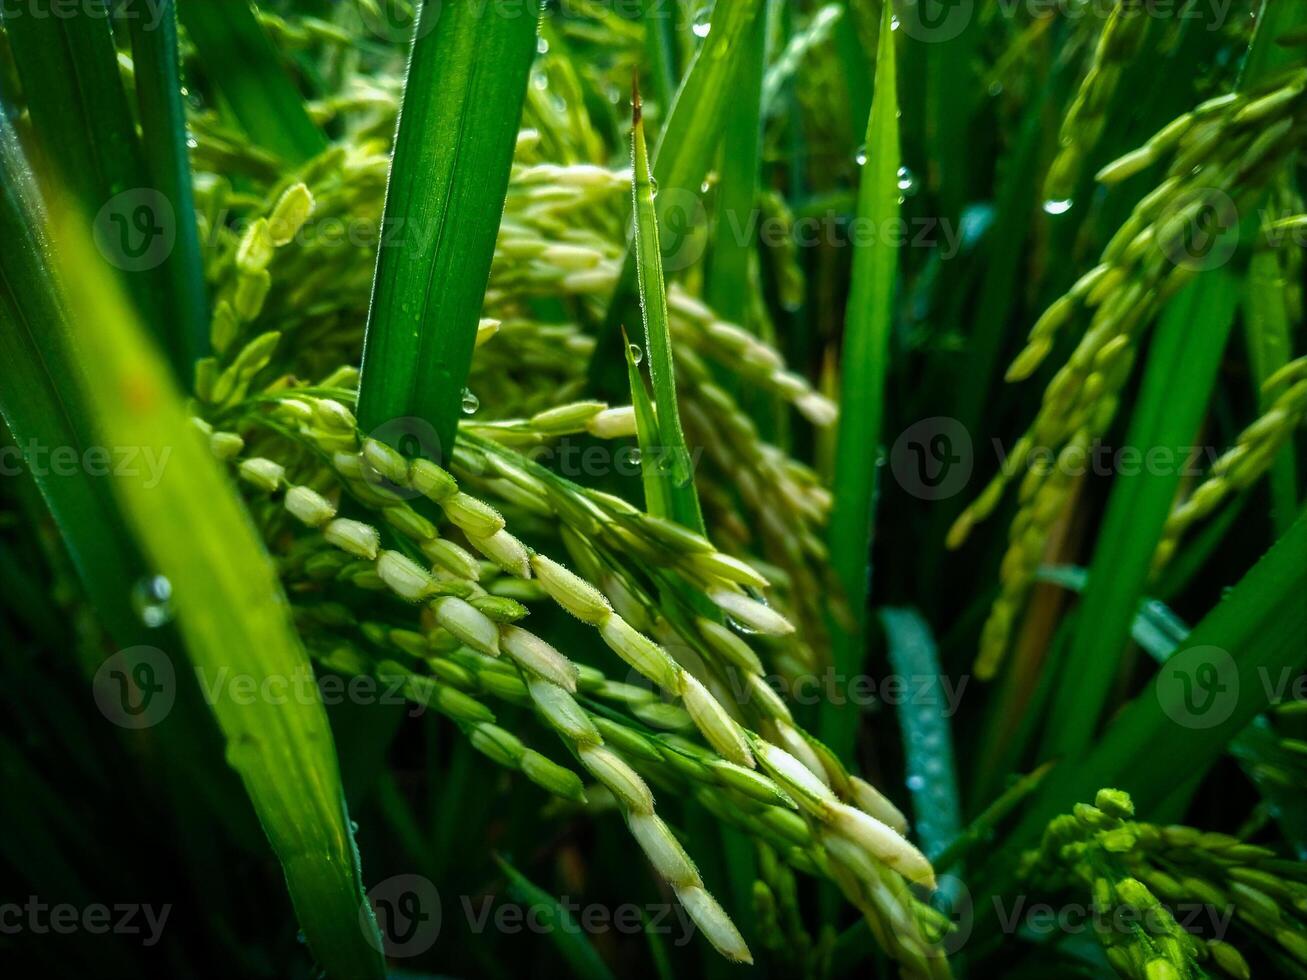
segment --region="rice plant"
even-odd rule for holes
[[[6,0],[0,7],[0,760],[6,804],[0,830],[0,956],[15,975],[324,978],[575,976],[1119,976],[1146,980],[1307,975],[1307,524],[1300,482],[1307,405],[1301,157],[1307,137],[1307,6],[1282,0],[936,3],[931,0]]]

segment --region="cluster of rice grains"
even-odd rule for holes
[[[1119,89],[1123,74],[1144,46],[1153,18],[1138,0],[1116,0],[1103,24],[1094,47],[1090,64],[1073,100],[1064,117],[1059,134],[1059,150],[1045,181],[1045,199],[1052,201],[1070,200],[1083,173],[1086,158],[1098,144],[1108,120],[1111,104]],[[1084,23],[1087,30],[1094,26],[1094,19],[1086,16]]]
[[[466,432],[450,471],[356,434],[351,411],[339,401],[291,389],[255,399],[242,421],[250,437],[195,420],[212,447],[275,512],[261,515],[273,538],[292,524],[315,531],[284,550],[283,569],[312,649],[331,669],[396,679],[409,696],[455,719],[480,751],[565,800],[583,799],[581,780],[497,725],[482,696],[529,706],[621,806],[636,840],[715,946],[733,960],[750,957],[736,929],[705,889],[678,839],[654,812],[649,781],[687,791],[715,815],[750,832],[800,870],[834,879],[910,973],[943,976],[948,967],[932,948],[940,929],[936,915],[910,894],[907,881],[933,886],[933,870],[904,836],[907,821],[873,786],[846,772],[830,752],[800,728],[764,677],[759,657],[739,633],[696,611],[686,591],[709,598],[723,618],[751,633],[783,636],[794,629],[785,618],[744,590],[766,588],[766,580],[745,562],[718,552],[707,540],[607,495],[569,483],[491,439]],[[522,625],[528,603],[545,596],[595,630],[631,672],[623,682],[583,667]],[[549,516],[562,525],[562,539],[584,577],[522,543],[481,495],[497,497],[506,511]],[[512,426],[562,432],[604,418],[624,432],[627,410],[580,402]],[[332,591],[340,586],[387,592],[411,605],[371,606],[364,620]],[[379,523],[338,516],[347,505],[374,513]],[[419,512],[428,502],[439,508],[441,526]]]
[[[1052,377],[1031,427],[1016,444],[1001,471],[956,522],[949,535],[949,547],[961,546],[973,526],[996,509],[1008,483],[1019,474],[1019,506],[1000,571],[1001,591],[984,628],[975,668],[981,677],[993,676],[1000,664],[1055,525],[1064,512],[1075,485],[1075,465],[1110,428],[1144,333],[1166,302],[1204,270],[1227,258],[1244,210],[1258,202],[1286,159],[1300,146],[1307,131],[1307,69],[1297,69],[1251,91],[1214,98],[1171,122],[1140,148],[1104,167],[1098,181],[1111,185],[1155,167],[1166,166],[1162,181],[1141,199],[1103,251],[1100,262],[1041,315],[1008,372],[1010,382],[1027,378],[1042,364],[1060,332],[1080,323],[1084,330],[1070,358]],[[1301,417],[1300,367],[1289,367],[1267,383],[1290,386],[1274,409],[1240,438],[1240,445],[1213,470],[1211,479],[1173,517],[1157,561],[1163,563],[1184,528],[1214,507],[1230,488],[1244,485],[1268,466],[1270,456]]]
[[[211,278],[216,282],[215,359],[200,365],[200,397],[220,403],[236,391],[234,378],[215,384],[219,374],[232,371],[233,342],[271,327],[287,339],[283,361],[247,360],[234,371],[322,379],[357,359],[369,302],[372,257],[378,238],[396,244],[423,228],[380,228],[388,160],[384,150],[397,102],[392,92],[371,88],[348,107],[361,132],[357,139],[336,145],[298,173],[271,184],[262,198],[236,194],[218,177],[200,180],[202,210],[211,222]],[[599,165],[604,150],[571,123],[567,102],[532,97],[519,141],[485,305],[485,340],[497,329],[503,342],[484,345],[473,365],[464,404],[472,423],[534,415],[582,394],[595,337],[584,325],[599,319],[620,278],[631,173]],[[764,440],[731,394],[714,381],[716,366],[724,366],[820,427],[834,423],[836,408],[759,337],[719,318],[680,284],[670,283],[669,305],[686,433],[704,451],[701,463],[721,479],[704,482],[704,504],[722,546],[736,554],[758,553],[771,563],[777,601],[802,629],[777,652],[776,669],[787,677],[818,669],[827,613],[823,597],[839,593],[830,578],[823,536],[831,500],[813,472]],[[541,321],[538,310],[553,303],[576,312],[576,318]],[[285,233],[287,210],[305,222],[304,202],[312,202],[312,219]],[[240,232],[231,229],[233,212],[245,222]],[[281,248],[281,239],[292,237],[295,248]]]
[[[1111,964],[1120,976],[1144,980],[1184,980],[1215,975],[1247,980],[1250,968],[1234,943],[1248,942],[1266,952],[1286,976],[1301,976],[1307,968],[1307,889],[1303,864],[1278,858],[1274,852],[1227,835],[1181,826],[1162,826],[1136,821],[1131,797],[1117,790],[1103,789],[1092,804],[1077,804],[1073,813],[1055,818],[1049,825],[1038,848],[1024,855],[1022,874],[1039,887],[1054,889],[1078,888],[1089,897],[1090,920]]]
[[[585,775],[619,806],[637,843],[713,945],[732,960],[751,959],[740,933],[705,888],[680,839],[655,812],[652,786],[674,791],[750,834],[776,861],[835,883],[910,977],[947,977],[948,963],[936,945],[948,926],[909,886],[934,887],[931,864],[906,838],[907,821],[888,800],[800,727],[765,676],[815,669],[829,594],[822,535],[830,497],[812,472],[766,442],[714,373],[723,363],[819,426],[833,423],[836,409],[758,337],[719,318],[680,284],[669,289],[686,426],[719,478],[701,478],[709,524],[725,549],[606,493],[574,484],[532,458],[531,451],[571,436],[629,440],[635,431],[632,408],[576,399],[595,340],[581,325],[600,315],[620,276],[629,175],[593,162],[602,151],[556,100],[529,99],[485,308],[458,446],[445,464],[407,456],[358,430],[352,408],[388,161],[383,136],[393,123],[394,93],[382,86],[356,92],[319,111],[351,117],[354,134],[291,176],[267,180],[261,193],[239,192],[214,175],[198,181],[215,299],[213,355],[197,369],[196,428],[247,487],[252,512],[274,548],[308,646],[322,665],[340,673],[393,680],[406,696],[451,718],[481,753],[574,805],[595,794],[576,771],[545,756],[496,722],[492,701],[526,708],[571,751]],[[579,663],[523,624],[531,604],[549,599],[595,631],[624,664],[619,677]],[[197,160],[221,159],[229,170],[242,151],[199,122]],[[565,566],[517,537],[559,540],[570,556]],[[577,320],[540,321],[542,305],[577,311]],[[748,553],[761,553],[771,562],[760,572]],[[253,157],[241,172],[262,173]]]

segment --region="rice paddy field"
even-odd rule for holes
[[[1149,980],[1307,976],[1307,512],[1304,507],[1307,4],[1277,0],[0,0],[0,969],[9,977],[486,978],[1122,977]]]

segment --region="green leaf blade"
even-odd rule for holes
[[[57,208],[74,207],[104,240],[97,239],[146,324],[169,355],[177,379],[189,381],[193,359],[188,349],[208,326],[202,304],[183,329],[178,330],[179,298],[170,270],[183,261],[199,263],[198,236],[189,199],[189,169],[170,187],[155,182],[161,176],[148,166],[119,68],[108,6],[103,0],[90,0],[81,10],[61,11],[39,3],[6,18],[4,24],[32,123],[29,158],[36,168],[42,194]],[[124,223],[122,251],[116,238],[120,221],[129,222],[145,217],[165,233],[176,227],[180,234],[169,255],[156,263],[148,249],[154,238],[143,239],[147,250],[139,265]],[[155,77],[143,77],[137,87],[145,107],[154,108],[155,84],[168,85]],[[153,115],[144,120],[147,137],[181,139],[184,153],[184,133],[160,135]],[[189,288],[204,288],[192,265]],[[164,30],[155,30],[152,42],[165,45]],[[153,146],[152,159],[161,148]],[[191,251],[186,256],[188,233]]]
[[[695,532],[703,534],[705,529],[694,481],[692,461],[679,416],[673,354],[653,182],[650,171],[640,99],[637,90],[633,103],[633,184],[637,275],[646,349],[648,353],[659,442],[654,459],[644,458],[642,469],[652,465],[665,471],[664,489],[670,517]]]
[[[418,417],[434,427],[441,453],[452,449],[503,206],[530,66],[535,53],[537,18],[520,9],[500,15],[492,5],[425,3],[422,7],[401,110],[382,228],[397,230],[393,241],[384,240],[379,251],[364,349],[359,404],[360,423],[366,432],[397,418]]]
[[[328,141],[309,115],[305,103],[289,75],[275,46],[259,23],[249,0],[228,0],[222,4],[206,0],[181,0],[178,11],[188,34],[197,47],[206,72],[242,128],[254,142],[291,163],[303,163],[326,149]]]
[[[732,78],[740,69],[739,52],[745,48],[750,27],[763,10],[762,0],[728,0],[713,7],[710,32],[691,63],[672,104],[653,159],[652,172],[664,203],[656,203],[658,220],[667,228],[667,201],[675,201],[681,211],[701,199],[701,187],[717,149],[728,110]],[[615,352],[616,340],[623,325],[635,316],[638,291],[636,255],[633,247],[627,251],[588,372],[591,386],[602,392],[620,390],[620,363]],[[662,249],[678,248],[682,242],[661,242]]]
[[[1235,314],[1239,294],[1236,281],[1216,269],[1193,283],[1169,305],[1156,331],[1125,445],[1167,452],[1175,465],[1159,466],[1147,462],[1136,471],[1117,473],[1090,570],[1080,615],[1094,627],[1076,632],[1051,707],[1052,732],[1049,748],[1056,755],[1075,754],[1087,747],[1096,730],[1151,571],[1155,552],[1179,485],[1187,446],[1192,446],[1208,404]]]
[[[671,510],[665,476],[653,463],[659,442],[656,414],[628,340],[626,357],[629,383],[636,423],[637,439],[642,455],[641,476],[645,494],[645,509],[651,514],[662,517],[671,517]],[[642,464],[645,459],[650,460],[650,466]],[[628,338],[623,331],[624,342]]]
[[[105,280],[98,276],[91,252],[69,241],[65,255],[72,324],[99,326],[79,331],[80,362],[75,369],[106,444],[170,449],[169,464],[156,487],[145,470],[113,479],[114,494],[153,570],[171,583],[173,609],[192,666],[209,693],[210,706],[227,741],[227,761],[242,779],[268,840],[281,863],[295,910],[312,952],[331,978],[382,978],[381,939],[365,900],[330,727],[276,570],[231,483],[191,425],[181,395]],[[249,677],[258,691],[293,690],[295,696],[247,698],[222,680],[228,677]]]
[[[504,858],[496,856],[496,862],[509,881],[509,892],[519,901],[531,908],[550,913],[545,921],[554,926],[547,930],[556,949],[567,963],[572,975],[582,980],[613,980],[613,974],[594,947],[586,933],[565,904],[532,882]]]
[[[1267,248],[1256,253],[1251,260],[1245,299],[1245,328],[1254,383],[1259,390],[1259,409],[1263,414],[1271,408],[1273,396],[1261,389],[1265,381],[1290,360],[1292,341],[1286,299],[1286,281],[1282,272],[1280,256]],[[1282,533],[1291,525],[1297,510],[1299,495],[1297,472],[1297,455],[1292,441],[1286,441],[1269,470],[1272,499],[1272,517],[1277,533]]]
[[[9,236],[0,270],[0,350],[10,359],[0,392],[0,409],[18,439],[70,436],[77,441],[52,445],[134,447],[168,463],[159,474],[148,467],[117,468],[110,476],[62,475],[42,487],[102,614],[129,636],[132,605],[128,593],[142,564],[169,581],[177,624],[228,747],[228,761],[242,778],[256,813],[285,873],[290,895],[312,951],[330,977],[379,979],[384,975],[380,936],[366,907],[330,729],[273,563],[234,488],[197,432],[168,370],[139,327],[113,276],[87,240],[77,208],[64,207],[53,249],[46,244],[46,217],[7,123],[0,120],[0,223]],[[294,696],[246,698],[243,688],[225,682],[237,676],[260,692],[295,691]]]
[[[851,632],[837,624],[833,634],[835,670],[848,678],[860,671],[864,650],[877,453],[881,438],[893,312],[894,285],[899,262],[898,247],[885,235],[855,245],[841,372],[841,413],[838,425],[833,507],[828,538],[832,565],[851,607],[855,625]],[[861,178],[857,219],[873,228],[886,228],[900,219],[898,176],[900,161],[895,41],[889,4],[885,5],[876,70],[876,82],[866,140],[867,161]],[[824,740],[846,758],[851,749],[856,715],[823,704],[822,731]]]
[[[961,828],[961,813],[950,723],[952,705],[942,681],[946,676],[942,669],[935,640],[929,625],[919,611],[909,608],[884,608],[879,613],[887,637],[889,661],[894,674],[911,682],[918,692],[898,706],[897,713],[904,740],[908,777],[914,805],[914,828],[928,857],[934,859],[958,836]]]
[[[715,311],[729,321],[748,327],[753,289],[751,270],[755,246],[750,218],[757,206],[762,147],[762,104],[766,33],[770,18],[765,14],[756,18],[740,58],[741,64],[735,79],[734,110],[726,120],[719,172],[719,195],[708,282],[708,301]]]
[[[1301,598],[1307,588],[1307,518],[1300,518],[1181,643],[1152,683],[1121,712],[1090,750],[1079,756],[1061,759],[1019,824],[988,864],[1000,880],[1014,870],[1016,854],[1036,842],[1049,820],[1108,785],[1130,792],[1140,813],[1147,815],[1211,766],[1239,733],[1270,705],[1274,690],[1265,681],[1302,668],[1302,637],[1307,631],[1307,605]],[[1216,665],[1215,683],[1204,683],[1203,663]],[[1192,701],[1195,686],[1202,701]],[[1186,714],[1187,706],[1203,710]]]
[[[151,184],[171,205],[175,230],[174,245],[159,271],[166,288],[171,326],[167,331],[168,349],[177,377],[184,384],[190,384],[194,363],[209,352],[209,320],[204,273],[187,144],[186,110],[181,91],[175,0],[160,0],[156,12],[156,25],[140,17],[129,20],[145,169]]]
[[[49,287],[51,272],[48,262],[51,247],[38,217],[42,210],[31,172],[8,122],[0,114],[0,234],[6,245],[0,256],[0,355],[6,366],[0,390],[0,410],[15,440],[21,445],[73,447],[80,455],[98,442],[91,411],[77,399],[72,376],[66,370],[71,354],[49,349],[64,336],[59,325],[66,314],[57,296]],[[106,482],[55,478],[44,468],[33,477],[54,517],[88,596],[117,641],[126,645],[139,640],[141,631],[130,612],[129,587],[145,570],[144,563],[116,509]]]

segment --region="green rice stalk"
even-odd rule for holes
[[[847,310],[841,381],[842,418],[839,423],[833,508],[828,535],[831,562],[850,607],[852,622],[833,626],[835,670],[850,678],[860,672],[865,650],[876,466],[882,432],[898,254],[897,247],[882,235],[871,242],[855,246],[853,274]],[[867,161],[860,180],[858,218],[876,228],[886,228],[900,216],[898,177],[900,160],[895,42],[889,3],[883,11],[874,96],[867,132]],[[827,703],[821,723],[822,737],[847,759],[852,748],[854,713],[836,711]]]
[[[650,173],[639,88],[633,92],[633,186],[637,275],[646,349],[648,349],[656,420],[659,438],[656,448],[658,466],[662,467],[664,490],[662,495],[669,508],[667,515],[696,533],[704,534],[704,523],[695,487],[691,458],[680,421],[673,354],[668,323],[669,317],[654,192]]]

